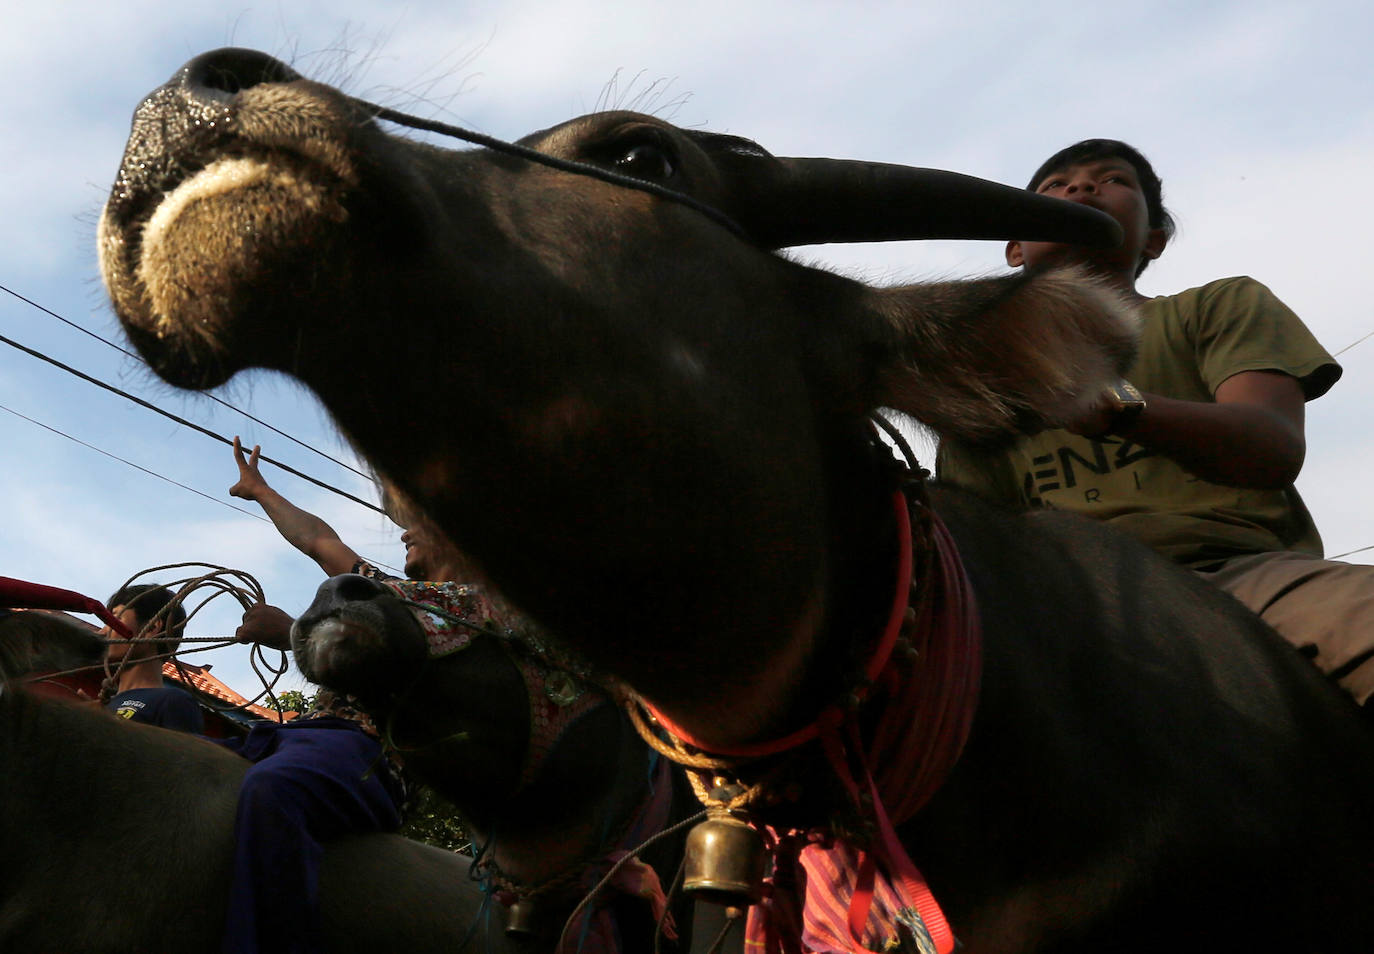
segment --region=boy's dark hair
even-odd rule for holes
[[[167,587],[155,584],[136,584],[123,587],[106,601],[107,608],[112,609],[118,605],[134,611],[141,628],[147,625],[173,601],[174,595]],[[168,638],[161,639],[155,644],[158,652],[169,655],[175,652],[179,645],[187,617],[185,611],[179,603],[168,613],[163,614],[163,632]]]
[[[1149,227],[1163,230],[1166,243],[1172,238],[1176,229],[1175,221],[1162,202],[1162,182],[1150,163],[1137,149],[1119,140],[1098,138],[1083,140],[1060,150],[1043,162],[1031,178],[1026,188],[1032,192],[1053,172],[1072,166],[1104,159],[1115,158],[1124,160],[1134,168],[1147,204]],[[1143,259],[1136,272],[1137,276],[1148,266],[1148,259]]]

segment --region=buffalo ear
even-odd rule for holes
[[[1121,294],[1077,267],[1025,273],[999,278],[914,285],[873,290],[878,309],[886,316],[898,344],[879,378],[876,403],[906,412],[943,436],[978,443],[996,442],[1066,423],[1091,408],[1106,387],[1119,381],[1134,359],[1139,323],[1136,307]]]
[[[1110,247],[1121,243],[1122,229],[1109,215],[1083,205],[952,172],[862,161],[815,158],[776,158],[761,152],[717,158],[729,191],[728,210],[758,244],[770,248],[823,243],[934,239],[1031,240]]]

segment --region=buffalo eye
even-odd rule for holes
[[[669,178],[676,172],[671,158],[661,147],[651,144],[639,144],[628,149],[614,161],[615,170],[626,175],[647,180],[661,181]]]

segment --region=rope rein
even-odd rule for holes
[[[455,138],[561,171],[596,179],[607,183],[643,192],[681,204],[708,217],[745,241],[751,241],[750,236],[735,220],[718,209],[688,194],[648,180],[633,177],[584,162],[556,157],[517,143],[510,142],[458,126],[423,118],[371,103],[365,100],[350,97],[348,102],[378,118],[401,125]]]

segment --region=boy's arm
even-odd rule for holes
[[[1195,374],[1211,391],[1212,400],[1174,400],[1155,394],[1145,394],[1146,406],[1140,417],[1115,429],[1121,436],[1171,458],[1195,476],[1214,483],[1245,488],[1280,489],[1291,485],[1300,472],[1305,456],[1304,402],[1320,396],[1340,378],[1341,369],[1292,310],[1262,284],[1246,276],[1234,276],[1171,297],[1172,327],[1186,335],[1195,365],[1183,372]],[[1100,419],[1088,427],[1112,427]]]
[[[1220,485],[1273,490],[1293,484],[1305,458],[1305,397],[1298,379],[1280,371],[1244,371],[1227,378],[1217,387],[1215,403],[1186,401],[1145,393],[1145,410],[1126,426],[1112,430],[1113,413],[1102,406],[1067,429],[1085,436],[1099,436],[1110,432],[1171,458],[1195,476]]]
[[[268,485],[258,469],[259,447],[255,446],[246,459],[238,436],[232,442],[240,479],[229,489],[230,495],[258,502],[283,537],[296,548],[311,558],[330,576],[350,572],[360,558],[338,535],[334,529],[320,518],[297,507]]]
[[[236,629],[235,638],[240,643],[256,643],[280,650],[291,650],[290,631],[294,618],[278,607],[265,603],[257,603],[245,609],[240,626]]]

